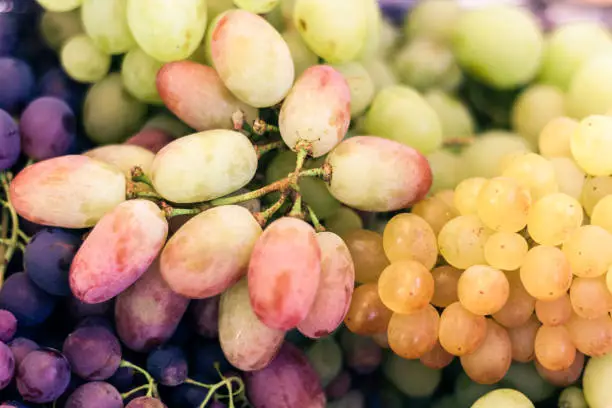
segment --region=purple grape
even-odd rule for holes
[[[11,381],[14,375],[15,367],[15,359],[13,354],[10,348],[4,343],[0,341],[0,390],[4,389]]]
[[[63,296],[67,296],[71,294],[68,279],[69,270],[73,259],[81,244],[81,237],[75,233],[57,228],[44,228],[31,238],[30,242],[26,246],[24,257],[24,266],[30,279],[41,289],[52,295]]]
[[[15,113],[27,102],[33,92],[34,82],[34,75],[29,65],[25,62],[19,59],[8,57],[2,57],[0,60],[0,88],[3,92],[0,92],[0,109],[6,110],[10,113]]]
[[[47,96],[36,99],[30,103],[22,114],[20,120],[20,131],[22,139],[22,148],[25,154],[36,160],[43,160],[63,155],[67,153],[75,138],[76,120],[73,111],[63,100]]]
[[[218,338],[218,327],[219,305],[220,296],[217,296],[199,300],[192,302],[192,306],[190,311],[194,324],[196,332],[203,337],[213,339]]]
[[[159,348],[150,353],[147,359],[147,370],[160,384],[168,386],[176,386],[181,384],[187,379],[188,367],[186,358],[183,352],[180,348],[173,346],[168,346]]]
[[[65,404],[65,408],[123,408],[123,401],[121,395],[117,389],[107,382],[96,381],[84,384],[77,388],[70,396]]]
[[[10,55],[18,41],[18,25],[17,18],[14,14],[8,13],[0,13],[0,55]]]
[[[107,314],[111,309],[112,304],[112,300],[95,304],[91,304],[85,303],[74,297],[70,297],[68,306],[70,315],[74,318],[78,320],[88,317],[103,316]]]
[[[121,347],[119,342],[115,335],[106,328],[99,326],[87,326],[78,328],[67,337],[63,346],[63,352],[70,364],[73,372],[80,377],[86,380],[104,380],[110,377],[115,373],[119,366],[121,361]]]
[[[0,408],[30,408],[29,406],[19,402],[13,401],[7,401],[9,402],[4,402],[0,404]]]
[[[46,320],[53,311],[56,302],[55,298],[51,296],[42,290],[31,281],[25,272],[17,272],[8,277],[0,290],[0,308],[5,309],[13,313],[20,325],[26,326],[30,326],[38,324]]]
[[[17,387],[19,392],[25,401],[37,403],[46,403],[51,402],[61,396],[66,390],[70,382],[70,366],[67,359],[58,351],[50,349],[41,349],[29,353],[21,363],[18,368],[17,379]]]
[[[140,397],[131,401],[125,408],[167,408],[165,404],[161,400],[150,397]]]
[[[6,310],[0,310],[0,341],[5,343],[11,340],[15,334],[17,327],[17,320],[14,315],[10,311]]]
[[[15,358],[16,367],[18,367],[28,354],[40,348],[37,343],[29,339],[22,337],[17,337],[12,340],[8,345]]]
[[[40,79],[38,85],[38,93],[42,96],[52,96],[61,99],[74,109],[79,107],[82,94],[81,85],[71,80],[64,72],[61,68],[52,68],[44,73]]]
[[[101,316],[87,316],[80,321],[75,328],[90,327],[99,327],[103,328],[107,330],[114,335],[114,329],[111,321],[105,317]]]
[[[168,402],[171,407],[199,408],[201,404],[206,398],[209,392],[206,388],[186,383],[184,383],[176,387],[173,387]]]
[[[21,149],[21,141],[19,133],[18,126],[10,115],[4,110],[0,109],[0,171],[3,171],[13,166],[19,157]]]

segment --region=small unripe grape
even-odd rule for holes
[[[436,235],[430,225],[422,218],[414,214],[399,214],[391,219],[386,225],[383,236],[383,246],[388,259],[393,263],[403,260],[414,260],[419,262],[429,269],[433,268],[437,260],[438,254]]]

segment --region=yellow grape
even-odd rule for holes
[[[548,158],[561,157],[572,158],[572,155],[570,145],[570,138],[573,132],[575,132],[579,125],[579,122],[574,119],[564,116],[560,116],[549,121],[540,132],[538,141],[539,151],[541,155]]]
[[[487,179],[480,177],[473,177],[464,180],[457,185],[454,196],[454,204],[461,215],[473,215],[477,214],[477,209],[478,197],[482,189],[487,182]]]
[[[599,226],[593,225],[584,225],[573,231],[565,241],[562,248],[571,266],[573,274],[580,277],[591,278],[605,274],[612,263],[612,234]]]
[[[553,371],[559,371],[568,369],[572,364],[576,356],[576,349],[573,344],[567,329],[563,326],[548,326],[544,325],[539,328],[536,335],[534,348],[537,361],[546,368]]]
[[[592,213],[590,220],[592,225],[599,226],[612,233],[612,195],[608,195],[601,199],[595,206]]]
[[[388,329],[388,339],[391,350],[401,357],[407,359],[414,359],[419,358],[434,347],[438,338],[438,331],[440,319],[438,312],[433,306],[429,305],[420,310],[410,314],[404,314],[394,313],[389,322]]]
[[[359,286],[354,290],[349,309],[345,317],[344,322],[348,329],[354,333],[364,335],[373,335],[387,331],[387,328],[393,312],[384,305],[381,300],[378,293],[378,285],[375,283],[368,283]]]
[[[464,269],[474,265],[485,264],[484,249],[485,243],[493,232],[483,224],[477,216],[473,215],[465,215],[454,218],[443,227],[438,236],[438,246],[441,254],[449,264],[460,269]]]
[[[535,356],[535,348],[534,350],[536,334],[541,326],[541,323],[532,315],[524,324],[518,327],[508,329],[508,334],[510,338],[512,351],[512,357],[515,362],[527,363],[534,360]]]
[[[90,37],[85,34],[78,34],[63,43],[60,54],[61,65],[65,73],[77,82],[86,83],[95,83],[107,76],[111,66],[111,56],[96,47]]]
[[[417,3],[408,15],[404,23],[403,30],[407,38],[420,37],[429,38],[437,41],[446,42],[451,41],[456,22],[461,12],[459,4],[451,0],[430,0]]]
[[[510,367],[512,360],[512,347],[508,333],[503,327],[496,323],[491,319],[486,319],[486,336],[481,346],[471,354],[465,355],[460,358],[461,364],[467,375],[474,381],[480,384],[493,384],[499,382],[505,375]]]
[[[543,324],[550,326],[555,326],[562,325],[568,322],[572,315],[573,311],[571,302],[568,294],[564,294],[564,295],[555,300],[549,301],[537,300],[535,306],[536,315]]]
[[[582,192],[586,177],[585,173],[578,166],[572,159],[565,157],[556,157],[549,159],[554,166],[556,177],[559,187],[559,192],[567,194],[574,198],[579,200]]]
[[[58,12],[65,12],[70,11],[76,9],[82,5],[83,0],[37,0],[38,3],[45,9],[49,11]],[[12,4],[7,5],[12,7]],[[9,12],[11,9],[9,7]]]
[[[502,406],[509,408],[534,408],[534,405],[526,395],[521,392],[511,388],[501,388],[499,389],[494,389],[481,397],[470,407],[473,408],[486,408]]]
[[[510,271],[505,273],[507,279],[509,283],[510,292],[507,300],[503,307],[491,316],[504,327],[511,328],[519,327],[529,320],[534,311],[536,300],[527,292],[520,279],[520,273],[517,271]]]
[[[445,189],[439,191],[435,193],[434,197],[440,199],[452,210],[455,215],[455,216],[459,215],[454,203],[454,197],[455,193],[453,189]]]
[[[391,264],[383,271],[379,278],[378,283],[379,296],[384,304],[390,309],[396,313],[411,313],[423,308],[430,302],[434,292],[434,280],[428,268],[424,267],[421,263],[411,260],[402,260]]]
[[[547,301],[554,300],[564,295],[570,287],[572,280],[572,274],[569,262],[562,251],[558,248],[550,246],[536,246],[528,252],[520,269],[520,278],[528,293],[537,299]]]
[[[535,365],[537,371],[541,377],[551,384],[558,387],[566,387],[577,382],[582,374],[585,362],[585,356],[581,352],[577,351],[573,362],[571,366],[565,370],[555,371],[547,369],[536,360]]]
[[[562,244],[572,232],[580,227],[583,221],[583,210],[579,202],[574,198],[566,194],[560,193],[554,193],[546,196],[535,202],[529,212],[527,227],[529,234],[534,241],[542,245],[550,245],[554,246]]]
[[[573,280],[569,293],[570,299],[574,312],[583,318],[592,319],[607,315],[608,311],[612,309],[612,293],[608,290],[605,276],[601,276],[594,278],[586,278],[578,277]]]
[[[146,175],[150,174],[150,168],[155,156],[153,152],[140,146],[124,144],[113,144],[98,147],[90,150],[83,153],[83,155],[105,162],[114,166],[121,170],[127,177],[131,179],[131,169],[135,166],[139,166]]]
[[[437,236],[439,232],[446,223],[457,216],[455,210],[447,205],[442,199],[435,197],[428,197],[420,201],[413,206],[410,213],[423,218],[431,228],[436,236]]]
[[[420,362],[424,365],[432,369],[439,370],[449,365],[453,360],[454,356],[442,348],[439,342],[437,342],[432,349],[424,354],[420,358]]]
[[[484,184],[479,193],[476,206],[478,216],[486,226],[496,231],[511,232],[517,232],[524,228],[527,223],[527,216],[532,204],[532,199],[529,190],[521,185],[514,179],[506,177],[497,177],[491,179]]]
[[[595,319],[585,319],[574,313],[566,325],[573,343],[576,348],[585,355],[592,357],[602,356],[608,353],[612,350],[612,320],[608,314]]]
[[[511,232],[496,232],[490,236],[485,244],[484,251],[485,261],[490,265],[496,268],[509,271],[518,269],[521,265],[525,256],[529,250],[527,242],[523,236],[517,233]]]
[[[128,3],[124,0],[83,0],[81,11],[82,24],[87,34],[98,48],[104,52],[110,54],[123,54],[134,48],[136,44],[128,25],[126,8]]]
[[[497,269],[483,265],[474,265],[465,270],[458,281],[458,296],[461,303],[467,310],[475,314],[484,316],[498,312],[505,304],[509,296],[509,283],[504,273]]]
[[[437,260],[438,252],[436,237],[435,233],[431,227],[424,219],[417,215],[413,214],[399,214],[392,218],[386,225],[383,235],[383,245],[385,253],[390,262],[397,262],[403,260],[414,260],[420,262],[428,269],[432,269]]]
[[[585,180],[581,194],[580,201],[584,209],[588,216],[591,216],[595,205],[604,197],[612,193],[612,176],[600,176],[598,177],[590,177]]]
[[[545,158],[534,153],[525,153],[527,154],[518,155],[509,161],[503,169],[502,176],[513,178],[530,189],[532,200],[535,202],[546,195],[557,192],[558,188],[554,166]]]
[[[441,315],[438,335],[441,346],[448,352],[456,356],[461,356],[469,354],[473,352],[479,348],[485,339],[487,331],[487,322],[485,316],[476,315],[470,312],[463,307],[460,302],[455,302],[445,308]]]
[[[581,121],[577,130],[573,132],[570,139],[572,155],[577,164],[588,174],[594,176],[606,176],[612,174],[612,165],[609,159],[609,155],[612,150],[612,117],[601,115],[595,115],[588,117]]]
[[[431,272],[434,282],[434,293],[431,302],[434,306],[441,307],[446,307],[459,300],[457,292],[458,281],[462,273],[462,271],[451,266],[444,265],[446,266],[435,267]]]
[[[331,215],[325,219],[325,226],[328,231],[333,232],[341,236],[346,234],[350,231],[363,228],[363,221],[358,213],[348,207],[342,206]]]
[[[363,229],[354,229],[341,236],[349,249],[355,268],[355,281],[361,283],[376,282],[384,269],[389,265],[389,261],[386,256],[383,247],[383,237],[379,233]]]
[[[573,76],[569,85],[566,95],[566,105],[569,116],[579,119],[588,118],[589,115],[603,115],[610,110],[612,103],[612,90],[606,80],[612,66],[612,53],[610,48],[606,50],[594,55],[583,63]],[[601,160],[598,164],[593,163],[594,166],[605,165]]]

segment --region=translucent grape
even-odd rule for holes
[[[539,375],[549,383],[559,387],[566,387],[577,382],[581,375],[584,367],[585,359],[584,354],[577,352],[572,364],[568,369],[559,371],[553,371],[546,368],[536,361],[535,366]]]
[[[96,47],[92,40],[86,34],[79,34],[66,41],[62,47],[60,55],[61,63],[63,69],[71,78],[79,82],[86,83],[94,83],[99,81],[105,77],[109,71],[111,63],[111,56]]]
[[[612,194],[602,198],[594,207],[591,216],[590,220],[592,225],[601,227],[608,231],[608,232],[612,232]]]
[[[431,350],[424,354],[420,358],[420,362],[427,367],[432,369],[439,370],[449,365],[454,360],[454,356],[443,349],[439,342],[438,341],[434,347]]]
[[[569,293],[570,299],[574,312],[581,317],[588,319],[593,319],[607,315],[609,310],[612,309],[612,294],[607,288],[605,275],[594,278],[590,278],[576,277],[573,281]]]
[[[309,48],[302,38],[300,34],[295,28],[291,27],[286,30],[281,35],[289,48],[293,61],[296,78],[300,76],[306,69],[317,64],[319,60],[318,56]]]
[[[163,64],[150,56],[138,48],[134,48],[125,55],[121,68],[121,75],[124,87],[132,96],[140,101],[147,103],[158,104],[162,103],[156,84],[157,75]]]
[[[65,41],[79,34],[83,33],[83,29],[81,17],[79,10],[75,10],[66,12],[53,12],[45,10],[42,14],[39,24],[39,28],[41,33],[41,38],[48,47],[56,51],[61,48]]]
[[[585,398],[584,394],[581,388],[575,386],[573,387],[569,387],[563,390],[559,396],[559,405],[564,406],[568,406],[576,408],[588,408]]]
[[[333,68],[325,65],[317,65],[307,69],[297,80],[295,84],[285,99],[281,108],[279,118],[279,127],[281,135],[285,143],[291,150],[298,151],[298,142],[309,142],[312,147],[312,157],[319,157],[326,154],[336,146],[344,137],[348,129],[350,121],[351,93],[348,83],[342,74]]]
[[[558,191],[558,185],[556,179],[555,170],[552,164],[543,157],[533,153],[526,153],[528,154],[519,155],[509,160],[502,173],[503,176],[513,178],[530,189],[532,200],[535,202],[546,195],[554,193]]]
[[[539,151],[541,155],[548,158],[557,157],[563,157],[572,158],[570,143],[571,134],[575,132],[579,125],[579,122],[571,118],[565,116],[561,116],[550,120],[541,130],[539,135],[538,142]]]
[[[52,349],[31,351],[23,360],[17,369],[16,382],[17,388],[20,394],[25,401],[37,403],[48,403],[53,401],[60,397],[67,389],[70,381],[70,366],[66,358],[60,353]]]
[[[411,88],[406,86],[395,85],[387,87],[377,93],[366,116],[365,129],[367,133],[393,140],[414,148],[423,154],[428,154],[438,149],[442,143],[442,126],[436,113],[433,109],[419,93]]]
[[[384,270],[380,276],[378,282],[379,295],[383,303],[390,309],[397,313],[403,313],[407,314],[418,311],[428,305],[434,293],[434,280],[428,268],[416,261],[410,260],[402,260],[393,263]]]
[[[431,168],[433,175],[433,183],[430,192],[434,193],[441,190],[454,188],[462,178],[461,168],[462,160],[458,155],[450,151],[441,149],[427,155],[427,159]]]
[[[535,352],[538,362],[548,369],[554,371],[559,371],[568,369],[574,361],[576,354],[576,349],[572,343],[570,336],[567,330],[564,326],[543,326],[538,329],[535,340]]]
[[[373,100],[375,93],[375,87],[370,75],[363,65],[357,62],[350,62],[343,64],[337,64],[332,66],[341,73],[347,82],[350,90],[350,105],[351,117],[355,118],[363,114]]]
[[[411,213],[423,219],[432,229],[436,237],[446,223],[458,215],[454,207],[447,204],[441,198],[433,196],[435,197],[428,197],[416,203],[411,209]]]
[[[454,204],[461,215],[477,215],[477,207],[478,197],[482,189],[487,182],[487,179],[480,177],[473,177],[464,180],[459,183],[455,189],[454,200]]]
[[[83,153],[83,155],[112,165],[122,171],[127,177],[131,178],[131,171],[133,167],[138,166],[142,169],[145,174],[150,174],[150,168],[155,156],[152,152],[144,148],[138,146],[123,144],[115,144],[98,147]]]
[[[128,26],[126,10],[127,6],[127,2],[123,0],[83,0],[83,4],[81,10],[81,15],[82,21],[85,31],[99,49],[108,54],[121,54],[127,52],[136,45],[135,41]]]
[[[501,175],[502,169],[503,159],[507,156],[531,151],[532,149],[529,143],[523,138],[513,133],[502,131],[492,131],[480,135],[469,146],[462,150],[461,156],[465,167],[464,171],[466,177],[482,177],[491,178]]]
[[[522,325],[529,320],[534,311],[536,300],[527,292],[520,279],[520,273],[517,271],[508,271],[505,275],[509,283],[509,295],[507,301],[501,309],[492,316],[498,323],[507,328],[514,328]]]
[[[568,195],[561,193],[554,193],[537,200],[529,211],[527,229],[533,240],[542,245],[558,245],[563,244],[570,234],[582,225],[583,217],[583,211],[579,202],[574,198]]]
[[[349,309],[345,318],[344,323],[351,332],[363,335],[373,335],[387,331],[388,324],[393,312],[386,307],[382,302],[378,293],[378,285],[375,283],[366,283],[355,288]]]
[[[325,219],[325,226],[327,230],[342,236],[346,235],[350,231],[363,228],[363,222],[359,214],[350,208],[342,206],[330,216]]]
[[[38,3],[47,10],[57,12],[62,12],[74,10],[82,5],[83,0],[37,0]]]
[[[588,407],[597,408],[605,408],[610,400],[610,389],[607,385],[607,381],[610,371],[612,355],[607,355],[602,357],[589,359],[585,369],[582,383],[584,394]]]
[[[508,329],[508,334],[511,342],[512,350],[512,357],[515,362],[527,363],[535,359],[535,341],[536,335],[542,324],[533,316],[522,325],[514,328]]]
[[[458,301],[457,286],[459,279],[463,271],[450,266],[440,266],[433,269],[431,273],[434,280],[434,291],[432,299],[431,297],[431,302],[434,306],[441,307],[446,307],[455,302]]]
[[[392,262],[397,262],[403,260],[414,260],[419,262],[424,265],[427,269],[431,269],[436,263],[438,253],[435,233],[425,220],[417,215],[411,214],[399,214],[391,219],[386,226],[383,235],[383,246],[388,259]]]
[[[573,76],[570,82],[566,96],[566,103],[568,115],[577,119],[583,119],[590,115],[603,115],[609,110],[612,103],[612,88],[606,83],[602,81],[612,67],[612,50],[609,49],[604,52],[599,53],[586,61],[580,67]],[[597,94],[597,98],[592,96]]]
[[[478,399],[471,408],[488,408],[500,406],[502,403],[504,407],[513,408],[533,408],[534,404],[522,393],[516,390],[504,388],[492,391]]]
[[[474,352],[481,346],[485,339],[487,332],[487,321],[485,317],[471,313],[462,306],[458,301],[445,308],[440,317],[439,328],[439,341],[442,347],[448,352],[456,356],[463,356]]]
[[[66,402],[65,408],[77,408],[86,406],[92,401],[96,401],[96,403],[108,408],[123,408],[123,403],[121,395],[118,390],[107,382],[96,381],[83,384],[71,393]]]
[[[442,125],[443,137],[445,140],[464,137],[469,137],[473,135],[475,126],[472,116],[466,105],[462,101],[448,93],[438,89],[434,89],[427,92],[424,97],[429,104],[437,113]]]
[[[385,60],[376,58],[368,61],[363,61],[364,66],[370,75],[375,87],[375,91],[378,92],[383,89],[390,86],[398,84],[399,80],[397,78],[395,73],[390,66]]]
[[[519,268],[528,250],[528,244],[521,234],[510,232],[496,232],[489,237],[484,247],[484,254],[487,264],[499,269],[511,271]]]
[[[577,130],[573,132],[570,139],[572,155],[579,166],[588,174],[594,176],[606,176],[612,173],[612,167],[607,161],[607,154],[612,148],[612,137],[609,136],[612,131],[612,117],[599,115],[589,116],[582,120]]]
[[[442,378],[442,374],[441,370],[432,369],[422,364],[418,361],[404,359],[398,356],[391,356],[384,365],[384,374],[403,394],[415,399],[422,398],[427,398],[433,395],[440,384]]]
[[[63,344],[62,351],[70,364],[72,371],[80,377],[88,381],[105,380],[109,378],[116,372],[120,365],[122,356],[121,351],[121,346],[116,336],[109,330],[104,327],[98,326],[85,326],[78,328],[67,336]]]
[[[389,322],[388,331],[388,339],[391,350],[403,358],[408,359],[420,358],[424,354],[433,349],[438,339],[438,330],[440,319],[438,312],[433,306],[428,305],[423,308],[410,314],[406,314],[394,313]]]
[[[537,300],[535,306],[535,311],[538,318],[542,323],[548,326],[557,326],[562,325],[568,322],[573,312],[572,305],[568,294],[564,294],[563,296],[551,301],[547,301]]]
[[[361,283],[376,282],[383,271],[389,264],[389,261],[385,254],[383,244],[383,237],[377,232],[361,229],[352,229],[344,235],[342,237],[350,251],[355,268],[355,281]]]
[[[527,215],[530,210],[532,201],[530,191],[511,178],[505,177],[497,177],[490,180],[483,185],[478,196],[476,205],[478,216],[486,226],[496,231],[511,232],[517,232],[524,228],[527,223]]]
[[[483,384],[492,384],[498,382],[504,377],[508,370],[512,361],[512,349],[510,339],[506,330],[501,326],[490,319],[486,319],[486,336],[481,346],[475,352],[460,357],[461,364],[467,374],[473,381]]]
[[[589,177],[585,179],[580,199],[580,201],[587,215],[592,217],[592,213],[595,206],[602,198],[612,193],[612,177],[608,176],[601,176],[599,177]]]
[[[209,29],[211,57],[214,67],[227,88],[239,99],[248,104],[258,108],[272,106],[281,101],[288,93],[293,83],[295,74],[293,62],[289,48],[279,33],[264,18],[242,10],[230,10],[222,14]],[[242,52],[234,52],[238,47]],[[261,51],[265,48],[266,52]]]
[[[460,7],[456,2],[449,0],[430,0],[418,3],[412,8],[405,21],[403,28],[407,37],[421,37],[430,38],[437,41],[450,41],[459,16],[461,11]]]
[[[612,319],[607,315],[594,319],[585,319],[575,314],[574,313],[566,325],[572,341],[577,350],[586,355],[592,357],[596,357],[604,355],[608,353],[612,350]]]
[[[559,192],[563,193],[579,200],[582,192],[586,177],[585,173],[581,170],[573,160],[565,157],[555,157],[550,160],[554,167],[557,181],[559,186]]]
[[[505,304],[509,296],[510,290],[508,280],[502,271],[497,269],[483,265],[475,265],[466,269],[462,274],[458,282],[458,286],[457,291],[459,300],[464,308],[475,314],[482,315],[489,315],[498,312]]]
[[[562,251],[554,246],[537,246],[529,250],[520,269],[520,278],[528,293],[539,300],[550,301],[558,298],[565,294],[570,287],[572,280],[572,274],[569,262]]]
[[[460,269],[464,269],[474,265],[485,264],[484,251],[484,247],[492,231],[488,228],[474,215],[465,215],[454,218],[443,227],[438,236],[438,245],[440,253],[449,264]]]

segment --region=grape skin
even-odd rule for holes
[[[13,378],[15,371],[16,364],[15,363],[15,358],[11,350],[4,342],[0,342],[0,390],[1,390],[7,387]]]
[[[503,307],[497,312],[491,315],[498,323],[507,328],[513,328],[523,325],[533,314],[535,306],[536,300],[527,292],[520,279],[520,273],[516,271],[504,273],[509,283],[510,292],[507,300]]]
[[[69,39],[63,44],[60,55],[62,68],[73,80],[83,83],[95,83],[103,79],[109,72],[111,65],[111,56],[98,49],[90,37],[85,34],[79,34]]]
[[[68,335],[63,345],[62,352],[69,362],[73,372],[80,377],[88,381],[105,380],[111,377],[119,367],[122,357],[121,350],[121,346],[116,336],[104,327],[98,326],[84,326],[77,329]]]
[[[538,300],[551,301],[557,299],[565,294],[569,290],[572,280],[572,274],[569,262],[561,250],[556,247],[540,245],[533,248],[528,252],[520,269],[520,274],[521,280],[527,292]]]
[[[538,331],[542,324],[532,315],[522,326],[508,329],[508,334],[511,342],[512,356],[513,360],[523,363],[527,363],[535,359],[535,339]]]
[[[152,152],[143,147],[126,144],[113,144],[94,148],[83,153],[83,155],[112,165],[121,170],[127,177],[131,178],[131,171],[133,167],[138,166],[142,169],[145,175],[149,175],[151,166],[155,156]]]
[[[557,371],[553,371],[546,368],[536,361],[535,366],[540,376],[550,383],[558,387],[566,387],[577,382],[581,375],[584,367],[585,355],[577,351],[572,365],[568,369]]]
[[[127,2],[123,0],[82,0],[81,14],[82,24],[87,34],[98,48],[104,52],[110,54],[122,54],[127,52],[134,48],[136,44],[127,22]]]
[[[486,336],[482,344],[477,350],[470,354],[461,356],[461,364],[465,371],[473,381],[483,384],[493,384],[501,380],[508,370],[512,360],[511,342],[506,330],[491,319],[487,319]]]
[[[355,288],[349,309],[345,318],[344,323],[351,332],[362,335],[372,335],[386,332],[388,325],[393,313],[381,302],[378,292],[378,285],[375,283],[366,283]]]
[[[70,394],[66,403],[65,408],[82,408],[92,401],[96,401],[96,403],[107,408],[123,408],[123,402],[120,394],[115,387],[105,382],[96,381],[83,384]]]
[[[510,290],[509,283],[504,273],[497,269],[483,265],[474,265],[465,270],[462,274],[458,282],[458,294],[459,300],[464,307],[472,313],[485,316],[496,313],[503,307],[508,299]]]
[[[434,293],[434,280],[428,269],[418,262],[410,260],[405,260],[393,263],[385,269],[379,278],[378,283],[379,296],[385,305],[396,313],[400,313],[409,314],[420,310],[428,305],[431,300]]]
[[[477,216],[473,215],[466,215],[457,217],[448,222],[442,229],[438,236],[438,246],[440,253],[449,264],[460,269],[464,269],[474,265],[486,264],[484,254],[484,247],[492,231],[483,224]]]
[[[406,314],[394,313],[389,322],[388,331],[388,336],[390,348],[398,355],[406,359],[414,359],[419,358],[433,349],[436,344],[438,337],[438,330],[440,319],[438,312],[434,307],[428,304],[423,308],[412,313]]]
[[[8,276],[0,289],[0,308],[10,311],[17,319],[20,325],[25,326],[34,326],[43,322],[52,314],[56,304],[56,298],[41,289],[31,281],[25,272],[18,272]]]
[[[172,136],[163,130],[154,128],[143,128],[143,129],[126,140],[124,144],[142,147],[154,153],[156,153],[173,140],[174,140]]]
[[[417,215],[413,214],[399,214],[391,219],[386,226],[383,235],[383,246],[388,259],[393,263],[405,260],[412,260],[420,262],[428,269],[433,268],[437,260],[438,252],[436,236],[430,225],[423,219]]]
[[[549,301],[544,301],[540,300],[536,301],[535,307],[536,315],[541,322],[549,326],[556,326],[564,324],[568,322],[572,315],[572,304],[569,295],[565,294],[563,296],[555,300]]]
[[[355,269],[355,280],[360,283],[377,282],[380,275],[389,264],[389,261],[384,252],[384,239],[378,232],[362,229],[352,229],[342,236],[350,252]]]
[[[537,361],[549,370],[560,371],[568,369],[572,364],[576,355],[576,349],[572,343],[567,329],[563,326],[549,327],[551,326],[541,326],[538,330],[535,340],[535,352]]]
[[[469,354],[477,350],[482,344],[485,339],[487,328],[487,321],[485,317],[473,314],[464,308],[460,302],[455,302],[444,309],[440,317],[439,330],[439,340],[442,347],[448,352],[456,356],[461,356]]]
[[[19,366],[17,374],[17,388],[25,401],[40,403],[48,403],[53,401],[65,392],[70,382],[70,366],[65,357],[58,352],[50,349],[31,351],[24,359]]]

